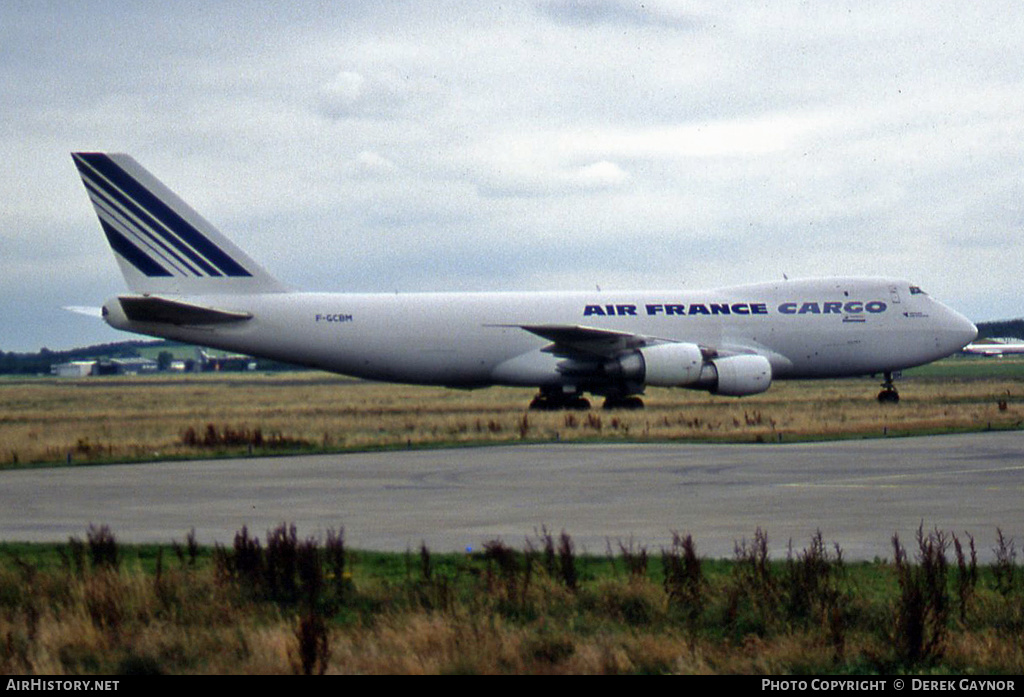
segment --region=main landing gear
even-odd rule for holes
[[[564,392],[558,389],[544,389],[530,402],[529,409],[535,411],[551,411],[570,410],[585,411],[591,409],[591,403],[578,392]],[[603,404],[603,410],[640,410],[644,408],[644,404],[641,398],[635,395],[607,395]]]
[[[884,372],[884,381],[882,384],[883,390],[878,394],[877,399],[880,404],[895,404],[899,402],[900,397],[894,385],[893,376],[891,371]]]
[[[543,390],[530,402],[529,409],[536,411],[551,411],[568,410],[585,411],[591,408],[590,401],[582,397],[580,393],[565,393],[559,390]]]
[[[607,396],[603,405],[603,410],[641,410],[645,407],[641,398],[637,396],[627,396],[617,397]]]

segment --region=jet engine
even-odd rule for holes
[[[766,391],[770,387],[772,376],[771,364],[765,357],[758,355],[737,355],[713,359],[709,364],[715,373],[714,386],[708,388],[712,393],[730,396],[742,396],[756,394]]]
[[[679,343],[665,343],[641,348],[619,357],[605,366],[605,372],[610,376],[628,381],[666,387],[687,386],[699,380],[702,370],[703,356],[699,347],[695,344]]]
[[[739,355],[711,359],[705,362],[701,349],[696,344],[682,343],[667,343],[644,347],[619,357],[605,365],[604,373],[615,379],[662,387],[687,387],[708,390],[713,393],[730,396],[740,396],[762,393],[770,387],[772,376],[771,365],[767,359],[759,355]]]

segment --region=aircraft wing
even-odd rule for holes
[[[652,344],[656,341],[636,334],[576,325],[517,325],[522,329],[553,342],[551,346],[546,347],[543,351],[557,355],[564,356],[584,354],[592,356],[611,357],[624,351]]]
[[[557,356],[573,358],[581,356],[611,358],[629,350],[666,343],[677,343],[677,341],[632,333],[577,325],[513,325],[553,342],[542,350]],[[701,345],[701,351],[706,358],[717,355],[717,351]]]

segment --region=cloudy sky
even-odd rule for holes
[[[281,279],[303,289],[347,291],[696,288],[796,277],[843,274],[904,276],[976,321],[1024,316],[1020,289],[1024,255],[1024,8],[1006,2],[677,2],[616,0],[464,2],[54,2],[5,0],[0,7],[0,350],[36,351],[130,338],[95,320],[61,310],[64,305],[97,305],[125,288],[68,153],[74,150],[127,151]]]

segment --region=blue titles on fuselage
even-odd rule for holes
[[[692,304],[688,306],[683,304],[646,304],[645,308],[648,315],[726,315],[732,314],[743,315],[769,314],[765,303],[724,303]]]
[[[754,302],[740,302],[732,303],[723,302],[719,303],[648,303],[639,308],[634,304],[585,305],[583,316],[636,316],[643,312],[649,316],[738,315],[745,316],[770,314],[767,304]],[[875,300],[867,302],[857,301],[828,301],[784,302],[777,306],[777,313],[785,315],[825,314],[852,315],[867,313],[877,314],[887,311],[887,305],[884,301]]]
[[[886,303],[881,301],[871,301],[866,303],[857,301],[842,302],[838,301],[820,302],[805,302],[801,303],[789,302],[781,304],[778,309],[781,314],[859,314],[865,312],[877,314],[883,312],[887,309]]]

